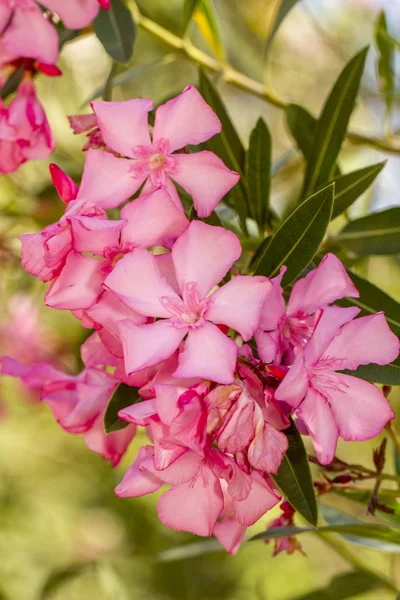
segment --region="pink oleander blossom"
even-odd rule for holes
[[[188,336],[180,356],[176,377],[201,377],[221,383],[231,383],[234,379],[238,346],[215,325],[221,323],[238,331],[245,341],[250,339],[257,327],[261,306],[271,286],[269,280],[264,277],[237,276],[211,294],[211,290],[218,284],[241,254],[240,242],[234,234],[219,227],[214,227],[194,220],[175,243],[171,252],[173,269],[168,279],[162,275],[155,256],[143,249],[136,249],[121,260],[105,281],[105,286],[136,312],[150,318],[159,319],[140,327],[126,320],[119,323],[119,331],[124,350],[126,373],[130,374],[164,361],[177,350],[184,338]]]
[[[223,196],[238,182],[239,175],[229,170],[216,155],[208,151],[186,154],[178,151],[189,145],[200,144],[221,131],[221,123],[216,115],[193,86],[188,86],[183,93],[158,108],[151,138],[147,120],[149,111],[154,107],[151,99],[135,99],[122,102],[93,102],[92,105],[101,137],[93,129],[89,139],[89,149],[104,143],[108,151],[89,150],[82,185],[84,194],[89,188],[94,198],[102,199],[107,186],[109,193],[121,203],[137,191],[146,180],[144,191],[149,192],[162,185],[166,186],[176,205],[182,209],[179,197],[171,178],[184,188],[193,198],[194,207],[201,218],[210,215]],[[75,131],[91,129],[94,124],[88,115],[80,122],[76,116],[72,122]],[[109,150],[122,157],[112,156]]]
[[[328,307],[320,311],[316,328],[302,351],[298,353],[292,366],[275,393],[276,400],[284,401],[295,409],[297,415],[307,427],[315,448],[318,459],[321,464],[331,463],[335,453],[338,437],[348,441],[363,441],[378,435],[387,422],[394,418],[394,414],[386,398],[374,385],[363,380],[340,372],[345,369],[356,370],[358,366],[373,363],[384,365],[394,361],[399,353],[399,340],[390,330],[382,313],[351,320],[360,312],[357,308]]]
[[[288,536],[286,537],[276,538],[274,541],[274,549],[273,556],[277,556],[280,552],[285,552],[290,555],[297,551],[306,556],[299,541],[296,536]],[[288,501],[284,500],[279,507],[282,512],[280,516],[269,523],[267,530],[274,528],[284,527],[283,528],[294,526],[294,521],[293,519],[295,511]],[[268,544],[271,540],[267,539],[264,542]]]
[[[285,306],[281,281],[286,269],[282,267],[280,275],[272,280],[273,288],[266,300],[261,314],[260,329],[256,332],[255,337],[260,358],[267,364],[273,362],[279,364],[284,357],[286,364],[292,364],[296,348],[302,348],[311,336],[316,323],[318,310],[346,296],[358,298],[359,294],[338,258],[332,254],[327,254],[320,263],[318,267],[309,272],[306,277],[298,280],[293,286],[287,308]]]

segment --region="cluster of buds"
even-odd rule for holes
[[[359,296],[340,261],[331,253],[293,287],[286,305],[281,284],[285,269],[274,279],[243,274],[234,265],[242,253],[239,239],[231,231],[186,217],[175,182],[191,195],[198,217],[208,217],[240,177],[210,151],[186,152],[187,146],[200,144],[221,131],[219,119],[192,85],[157,109],[151,132],[147,120],[153,101],[138,98],[119,103],[93,102],[93,114],[80,128],[95,131],[96,142],[88,149],[80,188],[55,165],[51,169],[53,180],[66,209],[62,219],[39,233],[22,236],[22,264],[28,272],[49,283],[44,302],[55,309],[71,311],[92,332],[80,349],[85,368],[79,375],[65,375],[45,363],[29,366],[3,357],[2,372],[21,377],[30,386],[39,388],[61,426],[68,432],[82,434],[88,446],[117,465],[138,427],[145,427],[151,442],[143,447],[115,491],[121,497],[136,497],[153,492],[165,484],[171,486],[160,498],[157,509],[161,522],[173,528],[204,536],[215,535],[229,552],[236,552],[247,530],[281,499],[271,476],[277,472],[288,446],[285,430],[294,417],[302,433],[310,434],[320,464],[328,464],[334,457],[338,436],[346,440],[365,440],[377,435],[394,415],[386,398],[374,385],[342,372],[373,362],[381,365],[393,362],[399,353],[399,340],[390,330],[382,313],[355,319],[360,309],[332,305],[338,298]],[[127,401],[120,411],[118,429],[107,435],[102,419],[115,390],[122,390]],[[119,219],[110,219],[107,210],[120,208]],[[285,511],[285,519],[290,523],[293,515]]]
[[[60,18],[65,27],[72,29],[81,29],[87,27],[97,15],[101,6],[109,9],[109,0],[41,0],[40,5],[34,0],[0,0],[0,87],[4,86],[10,76],[16,71],[23,71],[23,82],[18,86],[17,94],[8,107],[0,104],[0,173],[11,173],[28,160],[34,160],[47,157],[54,151],[54,140],[44,111],[37,99],[33,79],[34,72],[40,72],[50,76],[60,76],[61,72],[56,65],[59,55],[59,39],[57,31],[52,21],[54,13]],[[45,13],[40,6],[46,8]]]

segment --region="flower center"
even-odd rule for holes
[[[330,390],[337,391],[344,393],[348,387],[337,375],[335,371],[341,369],[343,361],[340,359],[327,357],[321,359],[310,369],[311,373],[310,374],[314,388],[329,400],[330,398]]]
[[[199,299],[196,282],[191,282],[183,284],[182,293],[182,298],[162,297],[160,301],[166,310],[170,313],[173,318],[173,325],[177,327],[197,327],[201,325],[203,321],[203,316],[208,306],[208,299]]]
[[[159,169],[163,167],[165,163],[165,156],[160,153],[154,153],[150,158],[148,164],[150,170],[155,170]]]
[[[288,316],[284,318],[284,321],[281,327],[281,331],[283,338],[293,345],[297,345],[304,346],[310,338],[314,330],[315,316],[313,315],[301,315],[297,316]]]

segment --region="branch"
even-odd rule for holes
[[[288,103],[281,99],[271,90],[263,84],[249,77],[235,69],[230,65],[220,61],[212,57],[195,47],[189,40],[179,37],[152,20],[144,16],[139,9],[135,0],[129,0],[129,4],[132,10],[136,25],[150,33],[200,66],[204,67],[215,73],[219,74],[223,81],[264,100],[275,107],[283,110],[287,107]],[[394,145],[388,140],[370,137],[352,132],[348,132],[347,137],[350,142],[354,144],[361,144],[371,146],[390,153],[400,154],[400,145]]]

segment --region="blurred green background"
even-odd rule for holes
[[[90,453],[79,436],[68,435],[57,426],[47,406],[40,405],[19,383],[4,377],[0,383],[0,600],[60,599],[133,600],[139,599],[164,600],[279,600],[345,598],[338,593],[328,597],[323,590],[332,578],[355,569],[343,555],[348,549],[368,566],[392,578],[400,587],[400,557],[331,538],[346,550],[340,552],[314,533],[300,538],[307,557],[300,554],[272,557],[273,545],[260,542],[245,544],[234,558],[219,552],[163,563],[156,559],[159,552],[196,541],[193,536],[171,531],[158,522],[155,508],[157,497],[118,500],[112,491],[146,437],[141,431],[121,465],[113,471],[99,456]],[[268,80],[282,99],[303,105],[316,115],[337,76],[352,54],[372,40],[375,14],[384,6],[392,36],[400,38],[400,0],[303,0],[293,9],[278,32],[271,50],[266,74],[264,56],[265,41],[277,3],[271,0],[214,0],[227,62],[256,80]],[[58,219],[64,209],[51,187],[47,161],[25,164],[17,173],[0,178],[0,354],[18,355],[24,340],[25,319],[15,308],[15,293],[24,294],[41,325],[40,353],[57,355],[59,364],[75,372],[80,368],[79,345],[85,333],[71,315],[43,308],[44,285],[25,274],[19,265],[19,234],[33,232]],[[64,46],[60,66],[64,74],[60,79],[37,77],[38,92],[57,138],[57,150],[51,159],[79,181],[84,159],[82,135],[74,138],[65,115],[89,111],[88,99],[104,86],[112,63],[96,37],[90,32]],[[276,166],[284,156],[284,165],[273,178],[273,207],[282,216],[296,200],[301,183],[302,159],[296,152],[285,128],[282,112],[257,98],[221,82],[215,82],[245,143],[259,115],[263,115],[273,135],[273,159]],[[197,80],[197,67],[143,30],[138,30],[134,54],[124,81],[113,90],[114,101],[139,96],[152,97],[157,104]],[[345,144],[340,157],[344,173],[388,158],[388,163],[372,188],[350,208],[354,216],[399,203],[400,155],[387,155],[373,148]],[[360,100],[350,123],[353,130],[377,137],[384,137],[384,107],[376,81],[376,52],[371,48],[361,88]],[[400,262],[397,256],[360,259],[353,267],[400,301]],[[138,3],[147,16],[178,34],[181,30],[182,0],[148,0]],[[339,444],[338,457],[372,468],[372,450],[380,440],[362,444]],[[327,495],[323,500],[367,521],[366,509]],[[394,599],[394,591],[378,588],[352,595],[359,600]],[[395,96],[391,130],[400,135],[399,97]],[[190,37],[200,49],[213,53],[195,26]],[[259,532],[279,511],[275,510],[252,529]],[[394,391],[390,399],[400,415],[400,395]],[[344,222],[337,218],[333,227],[340,228]],[[391,453],[385,470],[393,468]]]

